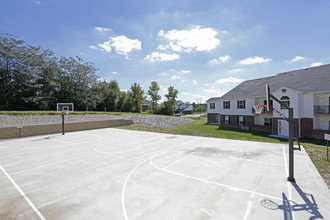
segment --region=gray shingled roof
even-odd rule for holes
[[[248,98],[253,97],[266,97],[266,92],[265,85],[268,84],[270,85],[271,93],[283,87],[289,88],[297,91],[303,93],[330,92],[330,64],[316,67],[309,68],[292,71],[288,72],[280,73],[274,76],[251,80],[248,80],[243,82],[228,92],[220,98],[221,100],[226,99]],[[215,98],[210,98],[211,101],[219,100],[218,98],[211,100]]]

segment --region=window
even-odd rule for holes
[[[264,125],[267,126],[272,126],[272,118],[264,118]]]
[[[223,101],[223,109],[230,109],[230,101]]]
[[[239,116],[238,119],[238,125],[244,125],[245,123],[245,117],[243,116]]]
[[[329,122],[329,126],[328,130],[330,130],[330,119]]]
[[[282,96],[280,100],[281,100],[282,103],[289,107],[290,107],[290,100],[288,96]],[[282,105],[281,104],[281,109],[285,109],[286,108]]]
[[[215,103],[210,103],[210,109],[215,109]]]
[[[229,116],[225,116],[225,124],[230,124],[230,117]]]
[[[271,99],[269,104],[271,109],[273,106],[273,100],[272,101]],[[267,105],[267,100],[264,100],[264,105]]]
[[[237,103],[237,109],[245,109],[245,100],[238,100]]]

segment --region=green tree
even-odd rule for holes
[[[152,83],[151,81],[151,86],[149,86],[148,94],[151,98],[151,102],[152,110],[153,112],[157,112],[157,103],[161,98],[161,97],[158,93],[160,89],[160,88],[157,83],[158,82],[153,81]]]
[[[53,68],[54,60],[53,52],[49,50],[43,50],[41,47],[28,45],[24,41],[15,39],[9,34],[1,32],[0,35],[0,109],[44,109],[48,108],[49,103],[52,99],[50,91],[53,87],[54,83],[52,82],[54,71],[48,72],[49,69]]]
[[[111,80],[108,85],[108,90],[107,88],[106,93],[104,101],[104,106],[106,107],[107,111],[118,111],[118,109],[117,104],[120,97],[120,89],[117,81],[113,80]]]
[[[126,112],[132,112],[133,103],[132,98],[131,92],[130,91],[124,92],[124,90],[121,94],[120,102],[122,102],[122,106],[121,111]]]
[[[175,111],[175,106],[176,108],[177,103],[176,99],[179,92],[180,91],[176,90],[173,86],[171,86],[168,88],[168,92],[165,96],[167,99],[167,101],[166,101],[162,104],[160,112],[161,114],[170,115],[174,115]]]
[[[96,69],[93,64],[88,62],[84,62],[81,58],[78,57],[75,59],[71,57],[69,58],[61,57],[58,63],[59,67],[59,75],[57,87],[57,102],[71,102],[75,104],[75,109],[80,110],[88,110],[89,108],[94,109],[97,104],[97,95],[93,92],[92,88],[95,87],[97,82]]]
[[[143,104],[145,99],[144,94],[144,92],[140,85],[136,83],[135,83],[131,86],[130,91],[130,96],[132,100],[132,111],[135,112],[140,112],[141,110],[141,104]]]

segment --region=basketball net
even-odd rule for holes
[[[252,107],[254,108],[255,112],[255,114],[261,114],[262,111],[265,106],[266,109],[267,105],[253,105]]]

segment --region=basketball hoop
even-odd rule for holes
[[[255,112],[255,114],[261,114],[261,113],[263,109],[263,108],[267,108],[267,105],[253,105],[252,107],[254,108]]]
[[[65,113],[66,114],[68,115],[69,114],[69,110],[63,110]]]

